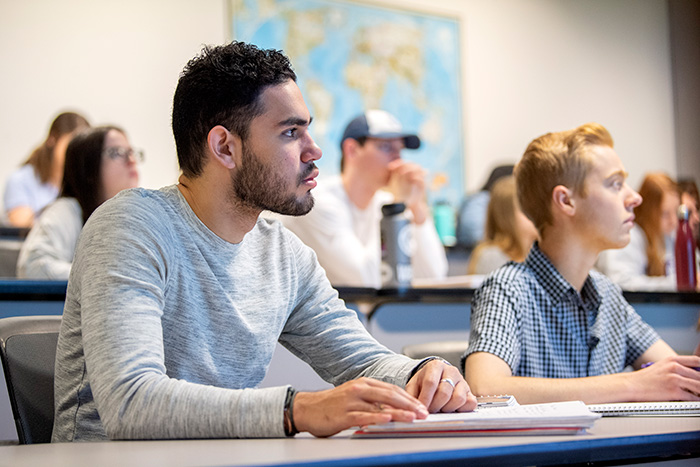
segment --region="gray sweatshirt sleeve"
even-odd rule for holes
[[[94,425],[103,427],[107,438],[116,439],[228,438],[235,437],[283,437],[283,404],[287,388],[251,389],[228,389],[171,378],[166,373],[162,321],[165,294],[170,286],[184,286],[183,282],[168,283],[168,270],[177,259],[166,226],[160,226],[155,214],[131,208],[129,213],[108,207],[106,211],[86,225],[69,283],[69,294],[58,348],[56,394],[57,416],[54,440],[71,440],[71,419],[98,419]],[[75,412],[61,410],[77,392],[79,399]],[[153,229],[136,229],[143,224],[155,225]],[[183,332],[187,332],[188,323],[182,323]]]

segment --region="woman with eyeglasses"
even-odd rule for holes
[[[48,206],[28,235],[20,251],[17,267],[18,278],[64,280],[68,278],[78,237],[84,224],[90,216],[101,204],[125,189],[137,187],[139,177],[137,164],[143,161],[143,153],[132,148],[124,131],[116,126],[104,126],[85,130],[74,137],[66,150],[65,166],[60,196],[55,202]]]

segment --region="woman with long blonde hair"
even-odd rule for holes
[[[514,176],[507,176],[499,180],[493,185],[487,210],[485,232],[485,239],[474,250],[469,261],[468,274],[487,274],[509,261],[522,262],[527,255],[533,242],[537,239],[538,234],[534,225],[522,212],[517,201]]]
[[[621,250],[607,250],[599,257],[598,268],[625,290],[676,290],[674,247],[675,232],[678,224],[677,215],[680,199],[677,184],[666,173],[654,172],[646,175],[638,191],[644,201],[634,209],[635,225],[630,232],[630,243]]]

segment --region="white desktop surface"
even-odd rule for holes
[[[305,434],[289,439],[146,441],[131,441],[88,443],[43,444],[19,446],[0,446],[0,465],[17,467],[46,465],[57,466],[94,465],[107,466],[171,466],[306,465],[316,463],[325,463],[339,465],[400,465],[418,461],[429,464],[465,461],[473,465],[488,463],[491,456],[511,456],[500,459],[499,464],[508,463],[520,464],[547,463],[541,456],[554,456],[561,461],[585,458],[594,461],[611,458],[622,459],[637,457],[648,445],[652,454],[642,452],[643,456],[667,456],[680,454],[670,451],[657,452],[664,443],[674,443],[673,439],[684,437],[686,446],[694,446],[695,456],[700,455],[700,417],[627,417],[599,419],[587,434],[558,436],[517,436],[391,439],[350,439],[351,430],[327,439],[317,439]],[[691,461],[700,463],[700,457]]]

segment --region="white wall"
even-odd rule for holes
[[[465,140],[465,182],[470,191],[481,185],[494,164],[517,161],[529,141],[543,133],[570,128],[588,121],[598,121],[610,129],[633,186],[638,186],[645,171],[664,170],[676,176],[674,129],[667,4],[657,0],[432,0],[376,0],[372,3],[459,16],[462,26]],[[51,119],[60,110],[71,108],[84,112],[93,123],[116,123],[126,128],[134,145],[146,149],[148,159],[142,170],[142,186],[157,187],[174,182],[178,174],[170,126],[171,99],[178,76],[185,63],[205,44],[221,43],[228,39],[226,0],[0,0],[0,139],[2,143],[0,169],[0,192],[7,176],[45,136]]]
[[[35,146],[44,140],[53,116],[65,109],[77,109],[94,124],[113,123],[123,127],[127,132],[133,145],[145,149],[147,160],[142,170],[142,186],[157,187],[173,183],[177,178],[178,170],[170,124],[172,98],[179,74],[187,61],[199,51],[202,45],[223,43],[228,36],[224,18],[224,1],[217,0],[0,0],[0,142],[0,189],[4,190],[4,182],[9,172],[21,164]]]
[[[637,188],[646,171],[664,170],[675,176],[676,167],[671,66],[667,7],[666,2],[655,0],[453,0],[449,1],[411,0],[410,5],[425,8],[438,4],[441,11],[461,17],[462,35],[465,124],[465,180],[468,191],[474,190],[483,185],[493,165],[517,161],[530,141],[541,134],[571,128],[589,121],[598,121],[609,129],[615,141],[617,151],[630,174],[631,185]],[[407,0],[392,0],[389,4],[408,5]]]
[[[588,0],[580,1],[505,2],[498,2],[503,8],[496,8],[492,2],[490,8],[466,23],[474,29],[469,36],[467,59],[471,70],[468,74],[468,129],[474,138],[468,138],[468,165],[476,176],[480,168],[476,161],[514,154],[518,158],[532,138],[549,131],[571,128],[588,121],[598,121],[607,127],[615,140],[617,151],[630,174],[633,187],[638,187],[645,172],[663,169],[675,174],[675,150],[670,55],[666,5],[659,1],[624,1]],[[494,46],[482,47],[472,41],[490,41]],[[500,23],[498,32],[490,36],[492,25]]]

